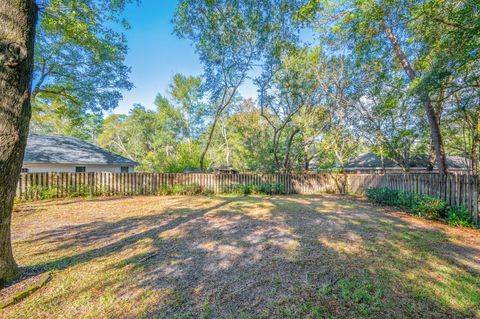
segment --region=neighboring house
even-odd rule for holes
[[[77,138],[63,135],[43,134],[29,134],[23,163],[22,172],[125,172],[123,173],[133,172],[135,167],[138,163],[97,146]]]
[[[389,159],[383,159],[372,153],[363,153],[349,160],[345,166],[345,171],[353,173],[366,173],[399,172],[405,171],[393,161]],[[447,163],[449,171],[454,172],[467,172],[470,168],[470,161],[465,158],[457,156],[447,156]],[[411,172],[428,172],[427,166],[428,166],[428,156],[423,156],[412,160],[409,170]],[[437,171],[436,165],[433,171]]]

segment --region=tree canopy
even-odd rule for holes
[[[33,110],[32,129],[36,131],[67,134],[90,140],[94,140],[98,134],[102,117],[102,112],[114,109],[122,97],[121,91],[131,89],[133,86],[129,79],[130,68],[125,65],[127,50],[126,37],[111,26],[118,23],[128,28],[128,23],[120,18],[125,5],[131,1],[125,0],[83,0],[79,1],[51,0],[40,3],[40,18],[37,28],[34,65],[32,97]]]
[[[124,24],[119,15],[126,1],[82,1],[74,6],[70,1],[47,1],[38,33],[39,40],[35,68],[34,129],[71,134],[89,139],[141,163],[140,170],[176,172],[230,165],[244,171],[281,172],[342,169],[351,157],[362,152],[373,152],[383,159],[389,159],[407,171],[418,158],[429,158],[429,169],[447,170],[446,155],[464,156],[472,172],[478,172],[480,157],[479,111],[480,92],[479,65],[480,19],[476,0],[381,1],[363,0],[341,1],[299,0],[240,1],[226,0],[179,1],[172,21],[175,35],[192,42],[204,70],[200,76],[176,74],[168,90],[156,96],[154,111],[138,105],[125,115],[112,115],[103,119],[102,111],[114,108],[120,98],[120,90],[131,88],[125,63],[126,44],[122,34],[112,30],[110,22]],[[248,81],[253,82],[259,92],[256,99],[243,99],[238,89]]]

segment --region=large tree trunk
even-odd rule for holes
[[[11,217],[16,187],[22,164],[28,133],[31,114],[30,96],[32,75],[34,40],[37,15],[37,8],[34,0],[0,0],[0,202],[0,284],[3,284],[15,278],[19,272],[13,257],[11,243]]]
[[[310,166],[310,159],[308,155],[308,148],[305,144],[304,148],[303,153],[304,151],[304,172],[307,173],[309,172]]]
[[[290,172],[290,156],[291,148],[295,135],[299,133],[300,131],[299,129],[295,129],[291,134],[288,140],[287,145],[286,153],[284,159],[284,165],[283,170],[285,174]]]
[[[442,139],[440,129],[439,121],[431,100],[429,96],[426,94],[422,97],[422,102],[423,102],[430,128],[430,133],[432,142],[435,149],[437,164],[440,173],[446,174],[448,169],[447,167],[446,156]],[[384,26],[386,34],[391,43],[395,53],[409,79],[412,81],[416,78],[416,74],[400,45],[391,27]]]
[[[429,148],[429,154],[427,166],[427,171],[433,171],[435,165],[436,157],[436,153],[435,148],[433,145],[433,143],[430,143]]]
[[[203,151],[200,158],[200,168],[203,172],[205,169],[205,158],[206,156],[212,141],[213,136],[219,117],[215,116],[214,121],[209,132],[207,142]]]
[[[478,165],[480,158],[479,153],[480,139],[480,135],[478,130],[479,124],[478,118],[479,117],[475,116],[472,121],[473,121],[472,135],[472,143],[470,153],[471,164],[471,168],[472,174],[476,175],[479,174],[479,169]]]

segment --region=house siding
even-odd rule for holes
[[[68,164],[30,163],[24,163],[22,168],[27,169],[29,173],[48,173],[52,172],[65,173],[75,173],[78,166],[82,166],[86,168],[86,172],[104,172],[121,173],[121,167],[129,167],[129,173],[133,172],[134,168],[132,165],[118,164],[92,165],[94,164]]]

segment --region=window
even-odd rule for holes
[[[121,173],[128,173],[129,171],[129,167],[121,167]]]
[[[22,168],[21,171],[21,173],[28,173],[29,171],[29,169],[27,168]]]
[[[84,166],[80,167],[76,167],[75,169],[76,173],[82,173],[86,172],[86,167],[82,167]]]

